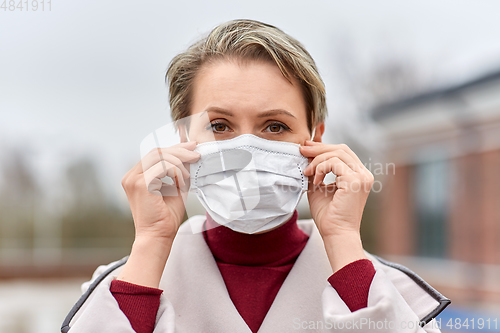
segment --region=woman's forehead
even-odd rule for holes
[[[192,94],[192,113],[204,112],[209,110],[216,111],[223,111],[235,113],[248,112],[270,112],[274,110],[282,110],[281,115],[288,113],[300,119],[306,119],[306,105],[300,85],[294,78],[291,82],[284,77],[278,67],[273,63],[261,61],[251,61],[243,62],[227,60],[223,61],[212,62],[204,66],[198,73],[193,85]]]

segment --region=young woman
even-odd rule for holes
[[[301,44],[274,26],[251,20],[234,20],[218,26],[207,36],[173,59],[167,73],[173,120],[191,119],[179,127],[181,143],[170,147],[153,150],[124,176],[122,183],[129,201],[136,229],[135,240],[129,257],[98,269],[89,283],[84,284],[85,293],[67,317],[62,328],[63,332],[291,332],[297,331],[352,332],[440,332],[434,319],[450,302],[405,267],[387,262],[364,251],[360,236],[362,213],[374,179],[353,151],[343,144],[331,145],[322,143],[326,110],[324,86],[313,60]],[[206,216],[194,216],[181,226],[185,210],[183,195],[190,185],[207,211]],[[306,190],[313,220],[297,221],[296,205]],[[334,184],[324,185],[323,178],[332,171],[337,177]],[[167,176],[174,180],[173,185],[166,185],[160,180]],[[205,119],[207,124],[200,127],[194,119]]]

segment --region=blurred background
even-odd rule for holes
[[[120,179],[139,161],[141,139],[170,121],[164,74],[170,59],[219,23],[236,18],[252,18],[276,25],[302,42],[313,56],[326,83],[329,112],[325,142],[348,143],[377,178],[364,213],[362,231],[366,249],[385,258],[408,266],[454,302],[439,317],[444,332],[498,332],[500,328],[500,29],[499,1],[413,1],[210,1],[70,1],[48,0],[31,2],[2,1],[0,21],[0,333],[57,332],[67,312],[80,296],[80,283],[89,280],[96,267],[127,256],[133,240],[133,222]],[[476,328],[455,325],[457,318],[476,321]],[[305,200],[299,207],[301,217],[309,217]],[[484,319],[483,329],[477,330],[478,319]]]

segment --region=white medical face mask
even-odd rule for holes
[[[197,162],[190,165],[191,181],[191,191],[195,192],[198,198],[211,217],[218,223],[226,226],[235,231],[250,234],[269,230],[285,222],[291,217],[308,185],[307,178],[303,175],[303,171],[308,164],[308,159],[299,153],[299,144],[286,142],[267,140],[251,134],[244,134],[232,139],[202,143],[194,149],[202,155]]]

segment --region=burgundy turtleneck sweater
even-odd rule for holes
[[[252,235],[235,232],[228,228],[219,225],[207,215],[203,236],[214,257],[227,288],[230,297],[237,310],[250,328],[252,332],[257,332],[274,300],[276,295],[297,258],[307,243],[308,237],[297,225],[297,211],[285,225],[265,233]],[[162,290],[141,286],[118,280],[113,280],[110,290],[124,313],[137,333],[149,333],[153,331],[160,300]],[[367,306],[368,290],[375,273],[372,263],[366,259],[362,259],[349,264],[330,276],[329,282],[350,309],[354,311]]]

